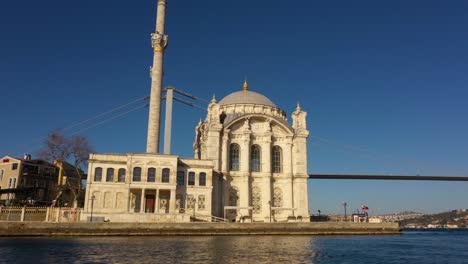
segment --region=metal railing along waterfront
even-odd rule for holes
[[[25,222],[55,222],[72,223],[79,222],[82,208],[56,207],[0,207],[0,221]]]
[[[210,215],[206,215],[196,214],[195,215],[193,218],[194,221],[211,222],[230,222],[226,219]]]
[[[205,215],[194,212],[196,213],[193,213],[190,208],[188,211],[184,208],[180,208],[179,211],[180,213],[184,213],[185,214],[190,215],[191,219],[192,220],[196,222],[228,222],[230,221],[224,218],[218,217],[211,215]]]

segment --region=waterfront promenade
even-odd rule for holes
[[[351,235],[386,234],[398,234],[402,231],[397,223],[354,223],[332,222],[302,223],[55,223],[33,222],[2,222],[0,226],[0,236],[195,236],[204,235],[208,236],[231,235]]]

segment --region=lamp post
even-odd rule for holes
[[[342,204],[344,208],[344,213],[345,221],[346,223],[347,217],[346,209],[348,204],[346,203],[348,202],[342,202]]]
[[[95,195],[92,195],[91,198],[91,209],[90,222],[93,222],[93,208],[95,197]]]

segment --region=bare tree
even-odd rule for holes
[[[44,141],[44,145],[39,154],[42,159],[52,162],[55,160],[62,160],[67,161],[71,154],[70,147],[70,140],[65,137],[59,130],[55,130],[48,134],[47,139]]]
[[[54,130],[49,134],[39,155],[43,159],[50,161],[59,166],[67,173],[65,161],[66,162],[72,165],[75,175],[74,179],[68,175],[64,186],[58,186],[57,194],[52,205],[54,207],[56,203],[65,190],[69,190],[73,196],[73,206],[77,208],[79,199],[82,194],[82,183],[83,171],[86,170],[88,157],[93,150],[87,138],[79,135],[67,138],[58,130]]]

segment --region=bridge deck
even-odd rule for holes
[[[468,181],[468,177],[452,176],[422,176],[418,175],[414,176],[406,175],[361,175],[355,174],[357,175],[345,174],[309,174],[309,179],[339,179],[362,180],[406,180],[429,181]]]

